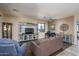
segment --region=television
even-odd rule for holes
[[[32,28],[25,28],[25,34],[34,34],[34,29]]]

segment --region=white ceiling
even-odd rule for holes
[[[79,4],[77,3],[36,3],[38,4],[34,3],[12,3],[8,4],[10,3],[6,4],[8,3],[4,4],[6,3],[1,3],[0,6],[0,11],[6,16],[10,16],[21,17],[19,16],[26,17],[35,18],[39,19],[43,19],[44,15],[45,17],[49,17],[53,19],[57,19],[65,17],[79,14]]]

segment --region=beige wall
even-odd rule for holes
[[[77,22],[79,22],[79,15],[74,15],[76,16],[72,16],[60,19],[54,21],[50,23],[55,24],[55,26],[56,30],[54,30],[58,33],[61,32],[60,27],[61,24],[68,24],[69,25],[69,29],[66,33],[74,35],[73,36],[73,44],[77,45],[78,44],[77,41]]]
[[[6,17],[2,19],[3,20],[2,22],[10,22],[13,23],[13,27],[12,27],[12,34],[13,36],[12,37],[13,37],[13,39],[17,40],[18,41],[19,37],[18,35],[19,34],[19,22],[26,22],[26,23],[35,23],[35,24],[38,24],[38,23],[45,23],[45,25],[46,27],[45,27],[46,30],[45,30],[45,32],[41,32],[41,33],[39,33],[39,38],[44,38],[45,37],[45,32],[47,32],[48,29],[48,24],[47,21],[44,21],[44,20],[35,20],[35,19],[30,19],[30,18],[23,18],[21,17],[19,18],[19,17]],[[0,23],[1,24],[1,23]],[[0,34],[1,34],[1,33]],[[1,35],[0,36],[1,36]]]
[[[41,32],[43,33],[39,33],[39,38],[43,38],[45,35],[46,34],[44,33],[48,31],[48,25],[47,21],[41,20],[37,20],[28,18],[24,18],[20,17],[21,18],[15,17],[6,17],[4,18],[0,18],[0,38],[2,38],[2,22],[9,22],[13,23],[13,30],[12,28],[13,31],[12,36],[13,34],[13,39],[17,40],[18,41],[19,36],[18,38],[19,30],[19,22],[26,22],[38,24],[39,23],[45,23],[45,27],[46,25],[45,30],[46,28],[45,32]],[[76,45],[77,40],[76,35],[77,37],[76,32],[76,27],[75,29],[76,25],[76,20],[79,20],[79,16],[76,16],[74,20],[74,16],[69,16],[71,17],[68,17],[56,20],[52,22],[51,23],[55,24],[55,28],[56,30],[55,31],[59,33],[60,31],[61,33],[60,26],[62,24],[68,24],[69,26],[69,30],[65,33],[72,34],[74,37],[75,35],[75,37],[74,41]]]
[[[3,20],[4,19],[0,18],[0,38],[2,38],[2,24]]]
[[[64,33],[68,34],[72,34],[73,38],[73,44],[74,42],[74,16],[68,16],[70,17],[61,18],[63,19],[58,19],[52,22],[55,24],[55,32],[59,33],[63,31],[60,30],[60,26],[63,24],[68,24],[69,26],[69,30]]]
[[[56,28],[56,32],[63,32],[60,30],[60,26],[63,24],[68,24],[69,26],[69,30],[65,32],[69,34],[74,34],[74,17],[72,16],[69,17],[64,18],[60,19],[57,19],[55,22],[56,26],[55,24]]]
[[[0,38],[2,38],[2,27],[3,17],[0,17]],[[4,16],[3,15],[3,14],[0,10],[0,15]]]

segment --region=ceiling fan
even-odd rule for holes
[[[52,18],[53,17],[44,16],[43,19],[51,21],[56,20]]]

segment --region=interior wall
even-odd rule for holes
[[[0,10],[0,16],[1,14],[0,19],[0,38],[2,38],[2,28],[3,16],[2,18],[3,14]]]
[[[69,17],[58,19],[53,22],[55,25],[55,32],[58,33],[63,32],[60,30],[60,26],[63,24],[68,24],[69,26],[69,30],[64,33],[68,34],[72,34],[73,38],[73,44],[74,42],[74,16],[69,16]]]
[[[0,18],[0,38],[2,38],[2,24],[3,20],[4,19]]]
[[[74,17],[72,16],[69,17],[64,18],[60,19],[57,19],[55,22],[56,26],[55,24],[56,28],[55,27],[57,33],[58,32],[63,32],[60,30],[60,26],[63,24],[68,24],[69,26],[69,30],[65,32],[69,34],[74,34]]]
[[[46,37],[45,36],[45,34],[48,30],[48,25],[47,21],[41,20],[32,19],[28,18],[24,18],[20,17],[21,18],[17,17],[18,18],[14,17],[5,17],[3,20],[3,22],[8,22],[13,23],[12,33],[13,37],[13,39],[17,40],[18,42],[19,35],[18,37],[19,31],[19,22],[34,23],[34,24],[43,23],[45,24],[45,32],[40,32],[38,33],[39,39],[42,38]]]

